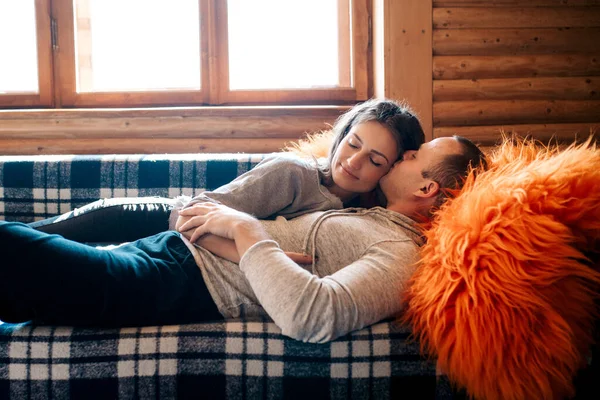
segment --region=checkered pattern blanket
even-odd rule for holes
[[[29,222],[61,214],[101,198],[151,196],[173,197],[184,194],[193,195],[219,187],[252,168],[262,159],[264,155],[234,154],[195,155],[152,155],[70,156],[8,156],[0,157],[0,219],[14,221]]]
[[[307,344],[285,337],[273,323],[240,320],[199,324],[109,330],[0,324],[0,398],[29,399],[151,399],[192,398],[221,399],[389,399],[404,398],[435,399],[464,397],[452,389],[446,377],[436,373],[435,364],[419,355],[418,344],[410,340],[406,328],[390,322],[381,323],[326,344]],[[117,197],[194,195],[206,189],[214,189],[251,168],[262,159],[262,155],[223,154],[217,155],[123,156],[62,156],[0,157],[0,219],[28,222],[57,215],[104,197]]]
[[[228,321],[201,324],[104,330],[76,329],[65,327],[33,327],[25,325],[0,325],[0,398],[29,399],[137,399],[205,398],[210,399],[383,399],[412,398],[409,393],[420,399],[451,398],[452,392],[446,377],[436,375],[435,367],[420,357],[416,343],[410,341],[406,330],[391,323],[381,323],[326,344],[305,344],[283,336],[274,324],[266,322]]]

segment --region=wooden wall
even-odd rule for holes
[[[492,144],[498,139],[500,130],[528,134],[545,141],[553,137],[566,141],[589,136],[590,130],[600,131],[600,1],[588,0],[502,0],[482,1],[464,0],[433,0],[432,19],[432,94],[433,136],[438,137],[458,134],[485,144]]]
[[[261,153],[278,151],[288,143],[295,141],[306,133],[324,130],[341,114],[347,110],[349,106],[293,107],[209,107],[133,109],[93,109],[29,110],[24,112],[15,110],[0,110],[0,155],[35,154],[98,154],[205,153],[234,152]]]
[[[592,130],[600,135],[600,0],[372,0],[373,36],[372,35],[374,95],[406,100],[415,108],[421,119],[428,139],[456,134],[464,136],[486,145],[497,143],[501,130],[531,135],[545,141],[554,136],[563,141],[587,137]],[[0,110],[0,154],[251,152],[275,151],[306,133],[326,129],[348,106],[321,107],[261,107],[232,110],[210,107],[138,110],[39,110],[22,113],[15,110]]]

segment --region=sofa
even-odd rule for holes
[[[308,344],[283,336],[277,326],[270,321],[241,319],[197,324],[111,329],[94,329],[63,326],[35,326],[29,323],[0,325],[0,398],[29,399],[144,399],[148,398],[267,399],[387,399],[405,398],[436,399],[464,398],[464,392],[454,389],[446,376],[436,371],[435,361],[419,353],[419,344],[411,337],[409,328],[394,321],[385,321],[325,344]],[[264,157],[259,154],[191,154],[184,155],[10,156],[0,156],[0,218],[9,221],[30,222],[55,216],[102,198],[122,197],[195,195],[202,191],[218,187],[251,168]]]

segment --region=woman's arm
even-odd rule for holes
[[[311,190],[305,183],[312,173],[314,182],[318,181],[318,174],[314,171],[309,169],[305,161],[282,153],[268,156],[252,169],[237,177],[230,182],[212,191],[207,191],[200,194],[191,199],[185,199],[183,205],[177,205],[173,210],[169,219],[169,229],[179,230],[175,223],[181,210],[203,202],[212,202],[225,205],[234,209],[253,215],[257,218],[264,219],[283,213],[296,211],[304,208],[301,196],[311,196]],[[312,201],[316,202],[313,195]]]
[[[194,243],[203,248],[218,256],[239,264],[241,258],[234,241],[230,239],[225,238],[208,233],[195,240]],[[312,263],[312,256],[294,252],[285,252],[286,255],[293,261],[299,264],[308,264]],[[184,215],[180,215],[177,221],[176,228],[177,230],[194,216],[194,213],[199,207],[191,207]],[[193,223],[186,226],[186,230],[180,233],[190,240],[197,227]]]
[[[315,205],[319,205],[327,200],[322,193],[317,169],[309,161],[300,159],[287,154],[278,154],[269,156],[251,170],[239,176],[232,181],[212,191],[202,193],[194,198],[182,208],[184,209],[199,203],[208,201],[223,204],[236,210],[250,214],[259,219],[271,218],[277,215],[288,215],[306,211]]]

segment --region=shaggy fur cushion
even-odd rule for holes
[[[600,231],[600,151],[589,142],[562,150],[537,147],[531,142],[507,142],[491,156],[492,167],[475,178],[471,173],[460,195],[441,208],[432,227],[426,232],[427,242],[422,251],[423,258],[407,294],[408,305],[405,318],[412,326],[426,353],[437,358],[438,367],[473,397],[480,399],[556,399],[573,395],[573,377],[586,362],[593,339],[592,332],[597,313],[595,306],[600,285],[599,269],[586,256],[596,252]]]

